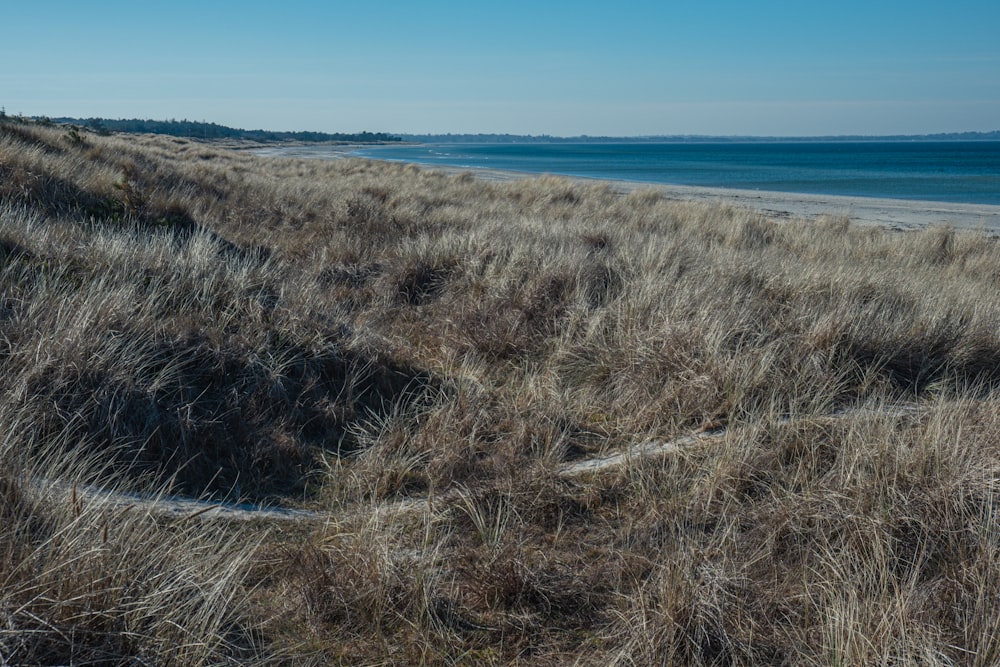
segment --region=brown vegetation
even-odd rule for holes
[[[844,218],[774,222],[753,211],[665,200],[653,190],[628,193],[549,177],[500,184],[379,162],[264,159],[182,139],[104,136],[7,121],[0,126],[0,426],[3,437],[0,478],[0,663],[202,664],[271,662],[365,664],[990,665],[1000,657],[1000,534],[994,508],[1000,457],[1000,247],[992,237],[940,228],[904,234],[854,226]],[[151,517],[136,507],[44,494],[38,485],[54,481],[254,499],[315,508],[330,519],[295,527]],[[689,446],[581,475],[559,475],[566,463],[697,432],[715,432]],[[915,413],[883,408],[916,403]]]

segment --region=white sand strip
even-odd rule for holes
[[[847,217],[854,223],[882,226],[891,229],[911,230],[943,225],[965,230],[980,230],[990,234],[1000,234],[1000,206],[989,205],[848,196],[810,194],[662,184],[621,180],[605,180],[576,177],[564,177],[585,184],[605,183],[622,192],[641,190],[659,191],[667,199],[717,204],[724,204],[758,211],[771,218],[781,219],[796,218],[811,221],[821,216]],[[503,182],[535,177],[540,175],[501,170],[423,167],[451,173],[469,173],[485,180]]]
[[[100,502],[105,508],[117,511],[134,510],[155,516],[179,519],[196,518],[202,519],[295,521],[324,518],[321,514],[306,510],[265,506],[248,503],[217,502],[167,494],[145,494],[114,490],[109,490],[86,484],[75,484],[58,480],[39,478],[28,479],[28,488],[47,500],[64,504],[83,502]]]
[[[341,522],[360,517],[376,520],[386,520],[432,511],[437,502],[446,505],[459,497],[463,489],[455,487],[433,497],[405,498],[356,507],[346,512],[323,512],[241,503],[215,502],[166,494],[143,494],[104,489],[94,486],[36,477],[26,480],[26,487],[42,498],[64,504],[97,501],[113,511],[135,510],[153,516],[180,519],[247,521],[259,520],[300,522],[314,520]],[[729,428],[721,428],[682,435],[670,440],[646,440],[612,454],[570,462],[558,470],[559,477],[572,478],[624,467],[631,463],[678,452],[704,441],[721,439],[730,434]],[[848,418],[899,419],[918,416],[921,408],[915,403],[901,403],[880,407],[847,408],[825,415],[780,418],[777,424],[789,424],[806,420],[834,420]]]
[[[643,189],[659,191],[669,199],[731,205],[758,211],[771,218],[797,218],[811,221],[821,216],[847,216],[852,222],[902,230],[920,229],[938,225],[946,225],[965,230],[981,230],[990,234],[1000,234],[1000,206],[900,199],[810,194],[661,184],[621,180],[606,180],[577,177],[564,177],[587,184],[605,183],[623,192]],[[252,151],[259,156],[322,159],[342,159],[350,156],[359,146],[342,145],[330,146],[303,145],[257,148]],[[481,168],[475,169],[418,164],[421,168],[450,174],[469,173],[484,180],[500,182],[539,177],[541,174]]]
[[[980,230],[993,234],[1000,234],[1000,206],[896,199],[803,194],[762,191],[681,186],[652,186],[670,198],[728,204],[757,210],[772,218],[798,218],[813,220],[820,216],[846,216],[853,222],[904,230],[917,229],[940,225],[949,225],[957,229]],[[647,186],[628,182],[629,190]]]
[[[614,454],[572,462],[560,468],[559,475],[563,477],[572,477],[599,472],[625,465],[630,462],[673,453],[694,445],[703,440],[718,439],[726,436],[730,429],[722,427],[716,429],[696,432],[688,435],[682,435],[670,440],[648,440],[627,448]],[[848,418],[869,418],[900,419],[919,415],[919,405],[915,403],[901,403],[881,408],[845,408],[826,415],[781,418],[776,423],[785,425],[808,420],[834,420]]]

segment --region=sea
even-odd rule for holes
[[[359,149],[351,154],[371,158],[468,169],[492,169],[661,184],[731,188],[769,191],[1000,205],[1000,141],[880,141],[792,142],[762,142],[602,143],[422,144],[389,145]]]

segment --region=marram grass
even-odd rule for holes
[[[15,664],[356,664],[991,665],[1000,657],[1000,543],[995,512],[1000,443],[996,388],[1000,377],[1000,249],[991,235],[940,228],[905,234],[854,225],[844,217],[775,222],[748,210],[667,200],[652,189],[629,192],[551,177],[497,183],[381,162],[267,159],[209,144],[152,136],[100,136],[9,120],[0,126],[0,415],[3,439],[0,479],[0,661]],[[323,518],[291,525],[170,517],[72,492],[81,486],[307,506]],[[702,431],[716,434],[654,456],[628,455],[632,447]],[[569,463],[623,451],[622,464],[579,476],[559,474]]]

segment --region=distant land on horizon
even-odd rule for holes
[[[501,133],[463,133],[429,134],[373,132],[347,133],[333,133],[313,131],[286,131],[246,130],[204,121],[57,117],[32,117],[36,121],[79,125],[100,132],[148,133],[181,137],[207,139],[241,139],[266,142],[355,143],[481,143],[485,144],[520,143],[731,143],[766,142],[871,142],[910,141],[1000,141],[1000,130],[959,132],[913,135],[837,135],[817,136],[657,135],[631,136],[590,136],[525,135]]]
[[[69,124],[88,128],[97,132],[147,133],[189,138],[208,139],[238,139],[265,142],[282,142],[287,141],[329,143],[397,143],[403,141],[399,137],[382,132],[336,133],[305,131],[283,131],[249,130],[229,127],[210,122],[181,120],[119,119],[57,117],[59,118],[34,117],[35,122]]]
[[[911,135],[861,135],[797,136],[671,135],[629,136],[625,137],[583,135],[568,137],[545,135],[481,134],[397,134],[403,141],[418,143],[714,143],[781,142],[874,142],[897,141],[1000,141],[1000,130],[985,132],[964,132]]]

